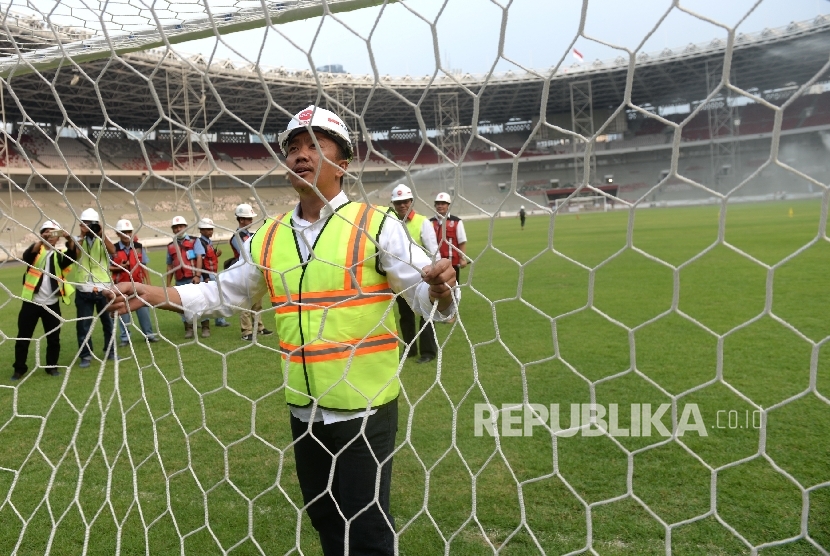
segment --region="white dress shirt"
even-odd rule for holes
[[[399,220],[390,214],[378,237],[380,265],[392,290],[404,297],[415,313],[439,322],[450,320],[455,315],[457,302],[460,298],[460,290],[454,290],[456,302],[450,305],[445,312],[435,311],[429,297],[429,285],[423,282],[420,270],[432,262],[423,250],[410,240]],[[175,286],[181,298],[185,318],[189,321],[201,317],[229,316],[241,309],[248,309],[267,292],[267,285],[261,268],[251,261],[250,238],[244,244],[239,262],[218,275],[216,281],[204,283]],[[313,245],[333,210],[350,201],[342,191],[321,209],[319,220],[311,223],[296,215],[299,211],[299,204],[295,209],[291,224],[298,236],[297,243],[304,262],[309,259]],[[313,420],[328,423],[362,417],[367,411],[349,412],[336,412],[318,408]],[[313,407],[301,408],[291,407],[292,415],[304,421],[310,421]]]

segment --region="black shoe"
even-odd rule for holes
[[[24,375],[23,373],[16,372],[15,371],[11,377],[12,382],[13,381],[17,381],[21,379]]]
[[[434,360],[436,356],[432,355],[423,355],[418,359],[417,363],[420,364],[425,364],[430,362]]]
[[[270,330],[264,328],[258,332],[258,335],[265,336],[272,335],[273,333],[274,332]]]
[[[242,340],[251,341],[253,340],[253,334],[242,335]]]
[[[45,369],[45,371],[48,375],[58,377],[56,376],[60,376],[60,372],[56,369]]]
[[[155,336],[148,336],[147,339],[148,342],[152,343],[156,343],[160,341],[160,339]]]

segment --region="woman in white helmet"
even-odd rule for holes
[[[137,241],[131,221],[126,219],[122,219],[116,222],[115,228],[120,240],[114,244],[116,251],[111,260],[111,271],[114,283],[134,281],[141,283],[149,283],[147,268],[149,264],[149,257],[145,247]],[[159,341],[153,330],[149,308],[145,306],[140,308],[135,311],[141,329],[147,341],[153,343]],[[120,346],[125,347],[129,346],[130,336],[129,327],[131,323],[131,316],[129,313],[120,317],[119,321],[120,341]]]
[[[90,366],[94,350],[91,334],[92,323],[96,311],[100,318],[103,330],[105,359],[115,360],[114,322],[111,315],[106,311],[107,301],[102,292],[112,287],[112,280],[109,272],[110,258],[115,252],[114,245],[104,232],[98,212],[92,208],[87,208],[80,215],[80,228],[81,236],[75,240],[80,250],[70,278],[76,288],[75,303],[77,311],[76,329],[79,347],[79,367],[85,368]]]
[[[443,321],[454,318],[457,298],[455,274],[447,260],[432,262],[421,249],[414,249],[402,226],[388,224],[386,211],[363,203],[350,201],[340,186],[352,153],[348,130],[337,115],[312,105],[296,115],[279,138],[292,184],[301,201],[292,211],[266,223],[242,247],[243,259],[218,277],[218,282],[164,289],[140,285],[119,288],[120,296],[113,292],[113,309],[122,312],[142,303],[185,312],[187,316],[231,315],[235,308],[248,306],[268,292],[275,310],[280,344],[280,363],[272,370],[288,380],[282,389],[290,408],[290,423],[298,480],[312,525],[318,531],[324,555],[354,554],[394,555],[396,530],[390,512],[391,468],[398,426],[399,366],[398,340],[391,304],[396,295],[404,296],[416,312]]]
[[[53,220],[47,220],[40,226],[40,239],[28,247],[20,257],[27,266],[23,279],[22,303],[18,316],[18,332],[15,344],[14,372],[11,378],[14,381],[21,379],[28,370],[27,361],[30,341],[38,322],[42,321],[47,343],[44,372],[52,376],[60,376],[57,366],[60,354],[61,302],[69,304],[73,287],[65,281],[70,267],[77,256],[77,249],[73,238]],[[67,249],[64,254],[56,248],[56,244],[62,238],[66,240]]]

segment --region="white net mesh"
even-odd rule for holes
[[[148,251],[147,274],[154,285],[165,284],[171,218],[213,218],[220,264],[229,257],[237,204],[249,202],[261,217],[285,213],[298,202],[275,138],[295,112],[312,103],[338,112],[352,131],[357,153],[343,184],[351,200],[385,206],[395,183],[413,187],[416,212],[429,215],[438,191],[453,195],[452,211],[464,219],[468,239],[459,316],[450,324],[436,324],[437,361],[419,365],[407,358],[398,368],[401,390],[391,492],[396,549],[402,553],[827,554],[830,549],[830,381],[827,279],[830,94],[827,84],[829,21],[822,17],[763,32],[745,25],[761,8],[750,4],[727,20],[670,2],[632,47],[619,46],[594,24],[604,8],[584,0],[550,70],[540,71],[510,55],[503,34],[493,33],[488,73],[464,74],[445,61],[441,18],[454,2],[377,5],[378,1],[278,2],[105,3],[41,2],[4,6],[0,57],[3,198],[1,351],[14,362],[24,322],[21,260],[47,218],[76,234],[85,208],[99,212],[112,239],[116,220],[128,218]],[[321,552],[298,485],[279,339],[257,327],[275,328],[268,301],[252,322],[208,320],[209,337],[198,323],[192,340],[178,315],[151,308],[116,330],[109,352],[102,343],[103,317],[84,318],[71,303],[45,314],[60,324],[59,378],[47,375],[49,338],[38,323],[28,350],[28,371],[0,386],[0,552],[15,554],[264,554]],[[425,78],[386,76],[374,57],[387,48],[410,49],[438,63]],[[373,74],[347,75],[315,50],[327,41],[363,50]],[[671,21],[706,26],[705,42],[659,51],[652,41]],[[418,44],[378,44],[374,34],[393,15],[425,29]],[[493,3],[481,8],[514,34],[526,7]],[[303,56],[308,68],[268,69],[267,54],[289,50]],[[207,37],[209,44],[196,56],[181,54],[178,44]],[[236,30],[254,34],[245,48],[228,40]],[[610,53],[608,61],[584,62],[582,52]],[[88,369],[78,337],[93,342]],[[307,24],[301,42],[287,22]],[[218,60],[230,50],[238,61]]]

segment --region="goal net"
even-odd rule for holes
[[[345,0],[96,2],[34,0],[0,6],[0,352],[9,364],[0,383],[0,554],[318,554],[323,550],[301,490],[291,424],[289,362],[327,341],[345,353],[343,374],[329,386],[359,383],[346,372],[379,334],[399,339],[401,359],[388,380],[400,383],[389,509],[394,551],[404,554],[744,554],[827,554],[830,550],[830,303],[827,288],[830,123],[829,18],[811,11],[781,17],[773,1],[710,7],[659,1],[648,14],[599,0],[568,3]],[[385,211],[398,184],[412,188],[414,212],[433,218],[438,193],[450,195],[450,213],[465,222],[458,315],[443,323],[435,311],[415,321],[416,341],[405,343],[394,299],[371,337],[299,342],[270,333],[285,306],[275,297],[227,317],[191,320],[157,308],[137,310],[121,325],[89,302],[96,289],[55,296],[64,276],[46,245],[56,230],[58,251],[100,216],[101,232],[117,243],[121,231],[133,232],[129,250],[89,252],[86,272],[102,287],[119,268],[142,269],[131,277],[156,286],[193,280],[186,268],[204,246],[196,237],[212,225],[220,284],[242,204],[254,213],[253,231],[299,202],[277,135],[309,104],[336,112],[348,128],[355,155],[341,182],[348,199]],[[339,333],[353,324],[332,317],[339,303],[359,309],[368,301],[366,291],[347,290],[327,307],[319,329]],[[340,477],[334,462],[321,497],[341,500]],[[181,216],[193,242],[179,250],[172,225]],[[347,532],[358,531],[370,506],[344,520]],[[422,340],[434,330],[438,353],[431,362]],[[362,242],[368,253],[381,243],[381,231]],[[330,268],[349,273],[349,263],[323,260]],[[322,443],[310,426],[300,441]],[[293,271],[271,273],[289,284]],[[357,430],[370,434],[365,415]]]

